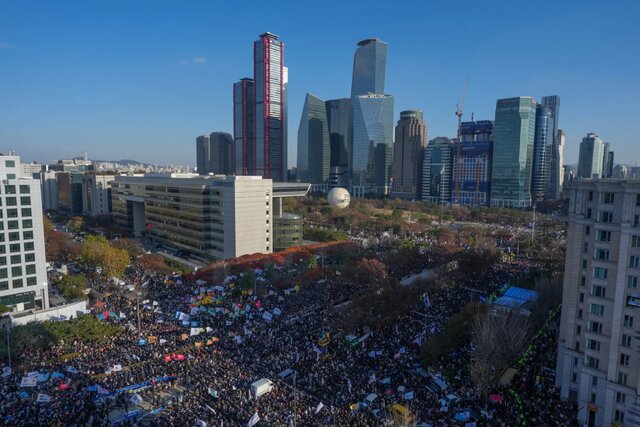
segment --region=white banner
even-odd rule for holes
[[[41,393],[39,393],[37,397],[36,402],[43,403],[47,403],[51,401],[51,397],[49,395]]]
[[[30,377],[26,376],[28,377],[23,377],[21,381],[20,387],[35,387],[37,384],[37,378],[32,376],[33,377]]]

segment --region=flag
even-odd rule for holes
[[[65,369],[67,373],[68,372],[73,374],[77,374],[78,373],[77,369],[71,366],[67,366]]]
[[[315,414],[317,414],[323,409],[324,405],[321,401],[320,404],[319,402],[315,409]]]
[[[3,377],[7,377],[11,375],[12,373],[12,372],[11,368],[7,367],[4,367],[2,368],[3,372],[1,376]]]
[[[390,382],[390,377],[386,377],[379,382],[382,384],[390,384],[391,380]]]
[[[196,426],[201,427],[207,427],[207,423],[204,421],[200,419],[196,419]]]
[[[33,376],[31,377],[30,377],[26,376],[28,377],[23,377],[21,381],[20,387],[35,387],[37,384],[37,378]]]
[[[37,397],[37,398],[36,402],[41,403],[47,403],[51,401],[51,397],[49,395],[41,393],[39,393]]]
[[[368,384],[371,384],[376,382],[376,377],[375,372],[373,373],[372,374],[369,379]]]
[[[404,399],[407,400],[413,400],[414,396],[414,392],[408,392],[404,394]]]
[[[251,427],[258,423],[260,419],[260,418],[257,412],[254,413],[254,414],[249,420],[247,424],[247,427]]]
[[[96,386],[97,392],[98,394],[103,395],[108,395],[109,393],[109,391],[105,388],[99,385]]]
[[[429,297],[427,293],[424,293],[423,296],[423,301],[425,309],[428,309],[431,305]]]
[[[119,318],[122,319],[126,319],[126,315],[122,312],[119,313]]]
[[[133,394],[129,400],[134,404],[139,406],[143,401],[142,397],[138,394],[137,393]]]
[[[122,371],[122,365],[118,364],[113,366],[113,371],[116,372]]]
[[[168,341],[165,339],[160,339],[159,342],[159,344],[164,344]]]
[[[208,387],[208,394],[216,399],[220,398],[219,397],[218,394],[216,390],[210,387]]]
[[[200,331],[200,329],[196,327],[192,327],[190,330],[190,336],[194,336],[199,335]]]

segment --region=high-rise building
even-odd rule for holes
[[[297,170],[297,178],[304,182],[308,182],[312,184],[326,184],[329,176],[330,158],[330,142],[327,115],[327,108],[323,100],[308,93],[306,97],[299,126],[298,133]]]
[[[614,153],[611,149],[610,142],[604,142],[603,147],[603,154],[602,177],[605,178],[611,178],[613,174],[614,157]]]
[[[563,130],[559,129],[556,134],[556,139],[552,148],[549,187],[549,199],[559,199],[561,196],[563,186],[564,176],[563,165],[564,167],[564,157],[565,135]]]
[[[456,141],[453,152],[452,189],[452,203],[470,206],[487,206],[490,200],[491,188],[491,170],[493,151],[493,121],[487,120],[462,122],[460,128],[460,141]]]
[[[422,184],[422,167],[424,152],[427,142],[427,128],[421,110],[410,110],[401,112],[395,130],[395,141],[393,145],[393,160],[391,169],[392,185],[392,193],[394,197],[420,200]]]
[[[561,397],[576,402],[578,408],[577,420],[579,425],[599,426],[640,424],[640,408],[637,391],[640,386],[640,360],[637,356],[638,348],[638,328],[640,320],[640,294],[638,290],[640,274],[640,182],[584,179],[572,182],[570,190],[569,222],[556,372],[556,384],[560,389]]]
[[[112,210],[112,197],[111,182],[115,179],[115,175],[110,175],[90,173],[91,174],[85,174],[81,177],[82,193],[82,214],[91,216],[104,215],[108,215]]]
[[[531,190],[531,195],[534,201],[540,201],[548,198],[550,191],[550,181],[551,159],[555,137],[553,132],[555,127],[553,115],[553,111],[549,108],[538,104],[536,109],[535,132],[532,167]]]
[[[388,48],[388,44],[377,38],[373,38],[359,41],[354,57],[351,98],[370,93],[382,95],[384,92],[386,72],[386,65]]]
[[[42,203],[44,210],[58,210],[58,196],[59,192],[57,179],[56,176],[57,172],[49,171],[47,172],[41,172],[39,176],[40,181],[41,185]]]
[[[582,139],[579,151],[579,158],[577,176],[578,179],[588,179],[594,177],[592,176],[602,177],[602,172],[604,153],[604,144],[601,138],[599,138],[595,133],[590,133]]]
[[[277,35],[268,32],[260,35],[259,39],[254,42],[254,61],[256,144],[256,167],[255,174],[278,181],[285,181],[287,176],[287,117],[286,86],[288,82],[288,73],[284,66],[284,44]]]
[[[349,187],[350,183],[349,166],[352,162],[351,158],[352,152],[352,128],[350,119],[351,117],[351,98],[343,98],[341,99],[330,100],[325,102],[330,138],[330,158],[329,187]]]
[[[384,93],[388,45],[379,39],[373,38],[359,42],[354,57],[353,75],[351,97],[351,119],[353,134],[350,169],[350,176],[352,180],[352,197],[362,197],[366,194],[383,195],[388,191],[392,154],[393,134],[393,97]]]
[[[353,109],[353,124],[352,179],[352,197],[362,197],[366,194],[385,194],[389,180],[389,170],[392,156],[393,134],[393,97],[389,95],[368,94],[354,97],[352,101]]]
[[[451,190],[453,151],[454,144],[449,138],[443,137],[437,137],[429,141],[425,149],[423,161],[422,192],[422,200],[427,201],[441,203],[450,202]]]
[[[33,309],[45,309],[49,307],[48,284],[46,269],[42,205],[40,181],[30,176],[23,176],[20,157],[11,153],[7,155],[0,155],[0,198],[2,202],[0,208],[4,226],[0,232],[1,239],[0,250],[0,304],[18,311]]]
[[[234,84],[233,92],[234,102],[234,162],[236,175],[256,175],[256,144],[255,133],[256,129],[255,114],[255,89],[254,80],[249,78],[244,78]]]
[[[233,138],[230,134],[223,132],[214,132],[209,135],[199,136],[196,140],[197,150],[197,163],[198,173],[201,175],[215,174],[228,175],[233,174],[234,166],[234,142]]]
[[[494,139],[491,187],[491,207],[525,208],[531,206],[531,177],[534,139],[535,135],[536,101],[530,97],[515,97],[497,100],[494,127]]]
[[[626,179],[628,175],[628,170],[627,166],[619,164],[614,167],[613,176],[613,178],[620,179]]]

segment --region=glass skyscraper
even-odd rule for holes
[[[492,170],[491,206],[496,207],[527,208],[531,206],[531,181],[536,112],[537,103],[530,97],[515,97],[497,100],[494,127],[494,140]]]
[[[330,139],[330,158],[329,187],[349,187],[350,179],[349,165],[352,164],[352,143],[351,102],[350,98],[334,99],[325,102]]]
[[[595,133],[590,133],[582,139],[579,150],[579,158],[577,178],[582,179],[589,179],[596,175],[598,177],[602,177],[602,169],[604,162],[604,142]]]
[[[490,200],[491,180],[491,171],[493,151],[493,121],[487,120],[461,122],[460,133],[461,141],[455,144],[453,156],[452,185],[452,202],[463,205],[474,206],[487,206]]]
[[[234,102],[234,155],[235,175],[255,175],[256,165],[255,112],[255,93],[254,80],[249,78],[244,78],[234,84],[233,92]]]
[[[444,203],[450,201],[451,188],[453,150],[454,144],[449,138],[443,137],[437,137],[429,141],[425,150],[423,162],[422,191],[422,200],[439,203]]]
[[[556,95],[552,96],[546,96],[542,97],[541,105],[550,109],[553,117],[553,139],[551,147],[550,162],[548,190],[545,197],[551,199],[560,199],[563,176],[564,142],[561,137],[562,131],[558,129],[559,123],[560,97]]]
[[[351,98],[369,93],[380,94],[384,94],[384,90],[386,73],[386,67],[388,44],[376,38],[359,41],[354,57]]]
[[[533,155],[532,174],[532,183],[531,190],[533,201],[540,201],[549,197],[550,190],[551,160],[554,142],[554,132],[555,126],[553,116],[553,111],[549,108],[538,104],[536,111],[535,134]]]
[[[255,114],[256,162],[255,174],[278,181],[286,181],[287,173],[287,155],[286,100],[287,70],[283,67],[284,55],[284,44],[278,36],[267,32],[261,35],[254,43]]]
[[[301,181],[313,184],[326,184],[329,175],[330,157],[330,147],[329,132],[327,116],[327,110],[324,100],[307,93],[298,131],[297,174],[297,178]]]
[[[353,134],[353,139],[350,164],[352,183],[352,196],[361,197],[368,193],[375,194],[385,194],[389,184],[389,177],[392,155],[393,133],[393,96],[383,94],[386,73],[387,43],[375,38],[359,41],[354,57],[353,75],[351,97],[352,108],[351,119]]]

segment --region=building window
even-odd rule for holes
[[[607,279],[608,271],[608,269],[600,267],[594,267],[593,273],[593,277],[596,279],[600,279],[602,280]]]
[[[621,404],[625,404],[626,399],[626,395],[625,394],[620,392],[616,392],[616,402]]]
[[[5,167],[10,168],[16,167],[15,166],[15,161],[13,160],[5,160]]]
[[[591,339],[588,339],[586,345],[589,350],[598,351],[600,351],[601,347],[601,343],[599,341]]]
[[[22,275],[22,267],[20,266],[13,266],[11,269],[12,276],[16,277]]]
[[[600,248],[596,248],[594,255],[595,260],[609,260],[610,254],[609,250],[607,249]]]
[[[598,369],[599,369],[599,359],[591,356],[587,356],[586,359],[586,365],[591,368]]]
[[[614,202],[614,193],[606,192],[604,193],[600,193],[600,203],[609,204],[615,203]]]
[[[604,314],[604,305],[598,304],[590,304],[590,314],[598,316],[603,316]]]
[[[624,315],[623,323],[624,327],[629,328],[633,328],[633,320],[634,320],[633,316],[628,315]]]
[[[22,206],[29,206],[31,205],[31,201],[30,196],[21,196],[20,198],[20,202]]]
[[[632,337],[628,335],[624,335],[623,333],[622,337],[621,344],[623,347],[631,347],[632,339]]]
[[[577,373],[574,372],[572,373],[571,382],[576,383],[577,383]]]
[[[589,208],[587,210],[587,218],[591,218],[592,216],[592,210],[593,209]]]
[[[637,288],[638,281],[638,277],[636,276],[629,275],[628,278],[627,283],[627,287],[630,288]]]
[[[627,366],[629,366],[630,362],[630,358],[629,355],[622,353],[620,355],[620,365]]]
[[[35,262],[35,254],[33,253],[29,253],[25,254],[25,262]]]
[[[25,274],[27,275],[36,274],[36,268],[35,264],[30,264],[25,267]]]
[[[8,272],[7,268],[0,268],[0,279],[4,279],[8,278]]]
[[[31,228],[33,227],[32,220],[28,219],[26,219],[22,221],[22,227],[26,229]]]
[[[582,269],[586,269],[587,267],[587,261],[588,260],[584,259],[582,261]],[[588,248],[587,249],[588,251]]]
[[[632,255],[631,257],[630,255],[629,267],[632,268],[640,268],[640,256]]]
[[[583,245],[583,253],[588,253],[589,251],[589,245],[586,241]]]
[[[25,217],[31,217],[32,215],[32,213],[31,208],[22,208],[22,216]]]
[[[8,290],[9,288],[9,282],[7,281],[1,281],[0,284],[0,291]]]
[[[10,244],[10,253],[15,253],[20,252],[20,244]]]
[[[632,248],[636,248],[640,247],[640,236],[636,235],[633,235],[631,238],[631,246]]]
[[[640,215],[634,215],[633,227],[637,228],[640,227]]]
[[[25,242],[24,245],[24,251],[33,251],[34,249],[34,243],[32,242]]]
[[[579,296],[579,302],[584,302],[584,293],[580,293]]]
[[[613,213],[611,212],[603,211],[599,211],[598,214],[598,222],[605,223],[612,223],[613,217]]]
[[[37,283],[37,279],[34,275],[33,277],[28,277],[27,280],[27,286],[35,286]]]
[[[637,194],[636,197],[636,206],[640,206],[640,194]]]
[[[618,384],[626,386],[628,381],[628,375],[625,373],[619,372],[618,375]]]
[[[623,423],[624,421],[624,412],[617,410],[615,410],[615,417],[614,415],[615,422]]]
[[[20,239],[20,233],[18,232],[10,232],[9,235],[9,241],[19,241]]]
[[[591,295],[594,296],[598,297],[605,298],[606,292],[606,288],[602,286],[594,285],[592,285]]]
[[[592,201],[593,199],[593,191],[590,191],[588,194],[588,201]]]
[[[26,240],[32,240],[33,238],[33,231],[24,231],[23,234],[23,239]]]
[[[582,309],[579,309],[578,312],[577,317],[578,319],[582,319],[583,315],[583,313]]]
[[[23,287],[23,280],[21,279],[14,279],[12,282],[12,288],[19,288]]]
[[[12,255],[10,258],[11,264],[20,264],[22,261],[21,255],[17,254],[19,255]]]
[[[27,185],[21,185],[19,186],[20,192],[20,194],[30,194],[30,187]]]
[[[611,238],[611,231],[597,230],[596,237],[598,241],[605,242],[610,242]]]
[[[577,336],[581,335],[581,325],[577,325],[576,328],[576,335],[579,335]]]
[[[5,256],[1,256],[3,257],[0,257],[0,266],[6,266],[7,264],[7,258]]]
[[[8,229],[11,230],[17,230],[19,227],[19,221],[17,220],[12,220],[8,221]]]
[[[603,328],[603,324],[599,322],[591,321],[589,321],[588,326],[588,331],[596,333],[602,334]]]
[[[598,381],[598,377],[594,376],[592,378],[592,386],[597,386]]]
[[[586,226],[585,229],[585,235],[590,235],[590,226]]]
[[[17,218],[18,216],[18,210],[16,209],[8,209],[7,212],[7,218]]]
[[[6,206],[17,206],[17,198],[15,197],[6,197]]]

